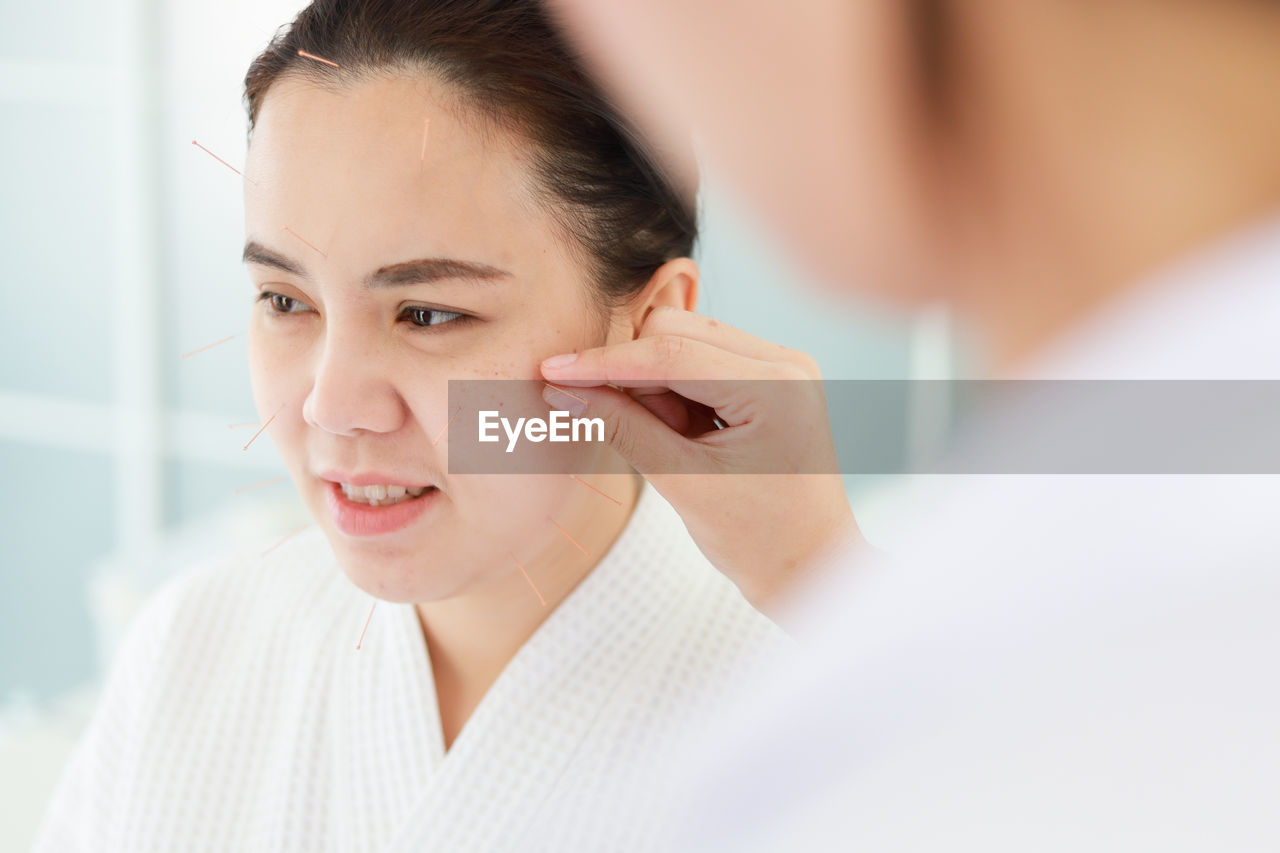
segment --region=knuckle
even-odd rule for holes
[[[675,335],[663,335],[655,336],[653,345],[660,360],[667,362],[673,362],[678,360],[686,350],[687,340]]]
[[[606,443],[624,456],[628,455],[632,438],[631,433],[626,424],[617,411],[611,411],[605,418],[605,437]]]
[[[821,369],[816,359],[804,352],[796,352],[797,364],[803,373],[812,378],[821,378]]]
[[[793,381],[808,378],[801,367],[792,361],[781,361],[773,364],[770,378],[780,380],[784,380]]]
[[[794,369],[802,378],[821,378],[821,370],[817,360],[807,353],[799,350],[781,347],[782,364]]]

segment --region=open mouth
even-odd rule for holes
[[[436,486],[408,486],[392,484],[359,486],[339,482],[338,486],[346,498],[350,501],[375,507],[395,505],[416,499],[436,489]]]
[[[424,518],[438,502],[439,489],[434,486],[408,486],[396,484],[355,486],[330,480],[327,484],[329,510],[335,526],[346,535],[360,537],[377,536],[401,530]]]

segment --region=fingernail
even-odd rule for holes
[[[555,410],[567,411],[574,416],[578,416],[584,413],[586,409],[586,403],[581,400],[551,386],[546,385],[541,392],[545,402]]]
[[[544,360],[541,367],[554,369],[566,366],[574,362],[578,358],[578,353],[568,353],[554,356]]]

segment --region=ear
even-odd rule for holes
[[[700,272],[695,262],[691,258],[681,257],[664,263],[651,277],[644,287],[615,317],[615,326],[630,339],[636,337],[649,313],[656,307],[669,306],[689,311],[696,310],[699,292]]]

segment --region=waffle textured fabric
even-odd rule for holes
[[[792,653],[791,643],[704,559],[671,506],[646,483],[628,525],[594,570],[547,619],[511,661],[445,753],[428,651],[414,605],[378,602],[360,650],[354,647],[373,600],[344,576],[320,530],[311,528],[268,553],[227,557],[187,570],[166,584],[143,608],[123,643],[94,716],[68,763],[43,820],[36,851],[337,851],[642,850],[652,844],[656,827],[648,808],[664,785],[693,711],[713,714],[748,670]]]

